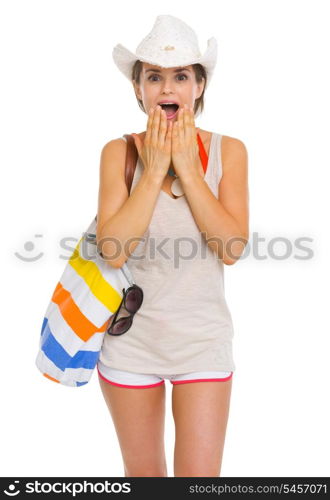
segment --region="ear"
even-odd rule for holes
[[[135,80],[132,81],[134,89],[134,90],[136,97],[140,100],[142,100],[140,89],[139,85],[135,82]]]
[[[203,76],[202,78],[202,82],[198,83],[197,86],[197,94],[196,99],[200,98],[203,92],[205,85],[205,80]]]

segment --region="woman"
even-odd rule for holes
[[[232,264],[238,260],[248,240],[248,189],[246,148],[240,140],[195,128],[194,117],[203,107],[203,96],[216,63],[216,41],[210,38],[204,57],[200,54],[196,35],[190,27],[174,16],[157,16],[152,32],[139,45],[135,55],[118,44],[113,53],[117,66],[132,82],[139,105],[148,116],[147,130],[133,136],[139,155],[130,194],[126,187],[124,174],[126,147],[125,138],[112,140],[103,147],[101,158],[97,237],[98,245],[102,242],[102,254],[111,266],[120,267],[126,261],[135,281],[144,291],[143,304],[134,317],[132,327],[122,336],[105,335],[98,365],[99,382],[115,426],[122,454],[126,476],[168,476],[164,448],[165,390],[164,378],[173,383],[172,408],[176,432],[174,467],[174,476],[219,476],[220,472],[229,410],[234,364],[232,352],[233,327],[230,313],[224,297],[223,264]]]

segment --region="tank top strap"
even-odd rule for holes
[[[214,146],[215,150],[214,154],[215,162],[215,173],[217,185],[218,185],[222,177],[223,172],[222,163],[221,148],[222,150],[222,135],[220,134],[215,134],[216,138],[214,142]]]
[[[218,186],[221,179],[222,174],[221,153],[221,143],[222,135],[216,133],[212,133],[211,141],[209,150],[209,154],[208,165],[205,176],[205,180],[208,184],[214,195],[218,198]]]

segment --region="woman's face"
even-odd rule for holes
[[[199,84],[196,82],[195,75],[192,65],[179,68],[178,67],[170,68],[163,68],[144,62],[140,76],[140,84],[133,83],[137,97],[142,101],[145,110],[148,115],[150,108],[154,108],[162,101],[169,101],[177,104],[177,106],[164,106],[167,115],[167,119],[174,121],[178,119],[178,107],[183,108],[185,104],[193,108],[196,99],[200,97],[203,91],[204,85],[204,80]]]

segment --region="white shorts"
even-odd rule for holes
[[[111,368],[105,365],[98,359],[97,368],[99,377],[109,383],[117,386],[131,388],[148,388],[158,386],[164,383],[164,379],[169,379],[173,385],[174,385],[192,382],[213,381],[228,381],[234,373],[230,371],[209,371],[193,372],[175,375],[157,374],[151,374],[137,373]]]

